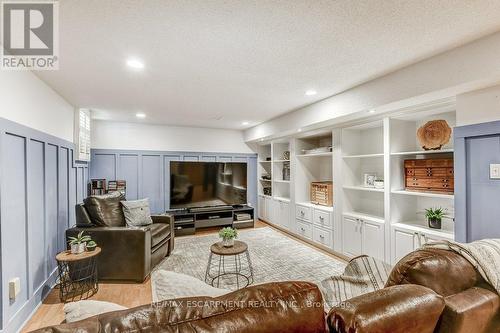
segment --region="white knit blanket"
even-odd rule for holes
[[[391,266],[375,258],[364,255],[354,258],[350,261],[341,275],[334,275],[322,281],[319,287],[323,295],[325,310],[328,312],[333,306],[341,306],[342,303],[354,297],[378,290],[383,288],[387,280],[391,270]]]
[[[451,250],[461,255],[473,265],[487,282],[500,294],[500,239],[487,239],[466,243],[460,243],[452,241],[446,241],[432,242],[424,245],[424,248],[437,248]]]

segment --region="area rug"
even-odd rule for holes
[[[254,272],[254,281],[253,285],[267,282],[284,281],[309,281],[319,285],[321,281],[333,275],[341,275],[346,267],[346,262],[336,259],[279,232],[269,227],[260,228],[240,231],[238,239],[247,243],[249,250]],[[158,270],[167,270],[189,275],[198,279],[204,280],[211,245],[219,240],[218,235],[214,235],[181,237],[175,239],[175,249],[172,254],[156,267],[151,276],[153,294],[153,299],[158,300],[165,299],[161,296],[162,290],[161,275]],[[235,289],[223,282],[220,288]]]

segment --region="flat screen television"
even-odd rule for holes
[[[170,209],[184,208],[205,207],[245,204],[247,203],[247,163],[231,162],[226,163],[220,162],[200,162],[178,161],[170,161]]]

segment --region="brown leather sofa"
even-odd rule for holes
[[[81,204],[76,204],[76,227],[66,230],[66,238],[74,236],[83,230],[94,239],[102,251],[98,259],[98,274],[100,280],[130,280],[141,282],[149,275],[151,271],[159,262],[174,250],[174,228],[173,217],[166,215],[151,215],[153,224],[147,226],[130,228],[126,226],[125,219],[119,202],[124,200],[124,196],[118,192],[106,195],[89,197]]]
[[[263,284],[243,289],[217,298],[199,297],[179,299],[155,306],[147,305],[132,309],[104,314],[74,323],[55,326],[35,331],[48,333],[153,332],[227,332],[294,332],[399,333],[500,333],[499,297],[483,279],[469,262],[455,252],[433,249],[417,250],[404,258],[394,267],[384,289],[351,299],[332,309],[325,319],[322,297],[316,285],[305,282],[287,282]]]
[[[390,332],[395,333],[496,333],[500,332],[500,297],[468,261],[455,252],[436,249],[421,249],[411,253],[399,261],[392,271],[385,287],[381,290],[350,299],[346,303],[332,309],[327,319],[331,332],[346,333]],[[423,289],[414,289],[418,286],[428,287],[427,292]]]
[[[198,297],[178,299],[173,302],[166,302],[143,306],[131,309],[103,314],[82,321],[45,328],[34,332],[40,333],[68,333],[141,332],[204,333],[213,332],[236,333],[259,333],[276,332],[299,333],[321,333],[326,332],[326,327],[322,296],[316,285],[305,282],[282,282],[263,284],[243,289],[216,298],[204,297]]]

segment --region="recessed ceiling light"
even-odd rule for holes
[[[303,130],[300,128],[296,131],[301,132]]]
[[[305,93],[306,96],[312,96],[317,94],[317,91],[315,90],[307,90]]]
[[[249,122],[248,121],[244,121],[243,120],[242,125],[249,125]]]
[[[141,112],[137,113],[136,112],[136,117],[142,119],[144,119],[146,116],[146,114]]]
[[[137,59],[131,59],[133,58],[129,59],[128,59],[126,63],[128,64],[126,65],[134,69],[143,69],[144,67],[144,63]]]
[[[374,109],[372,109],[367,112],[371,113],[375,113],[377,111]]]

